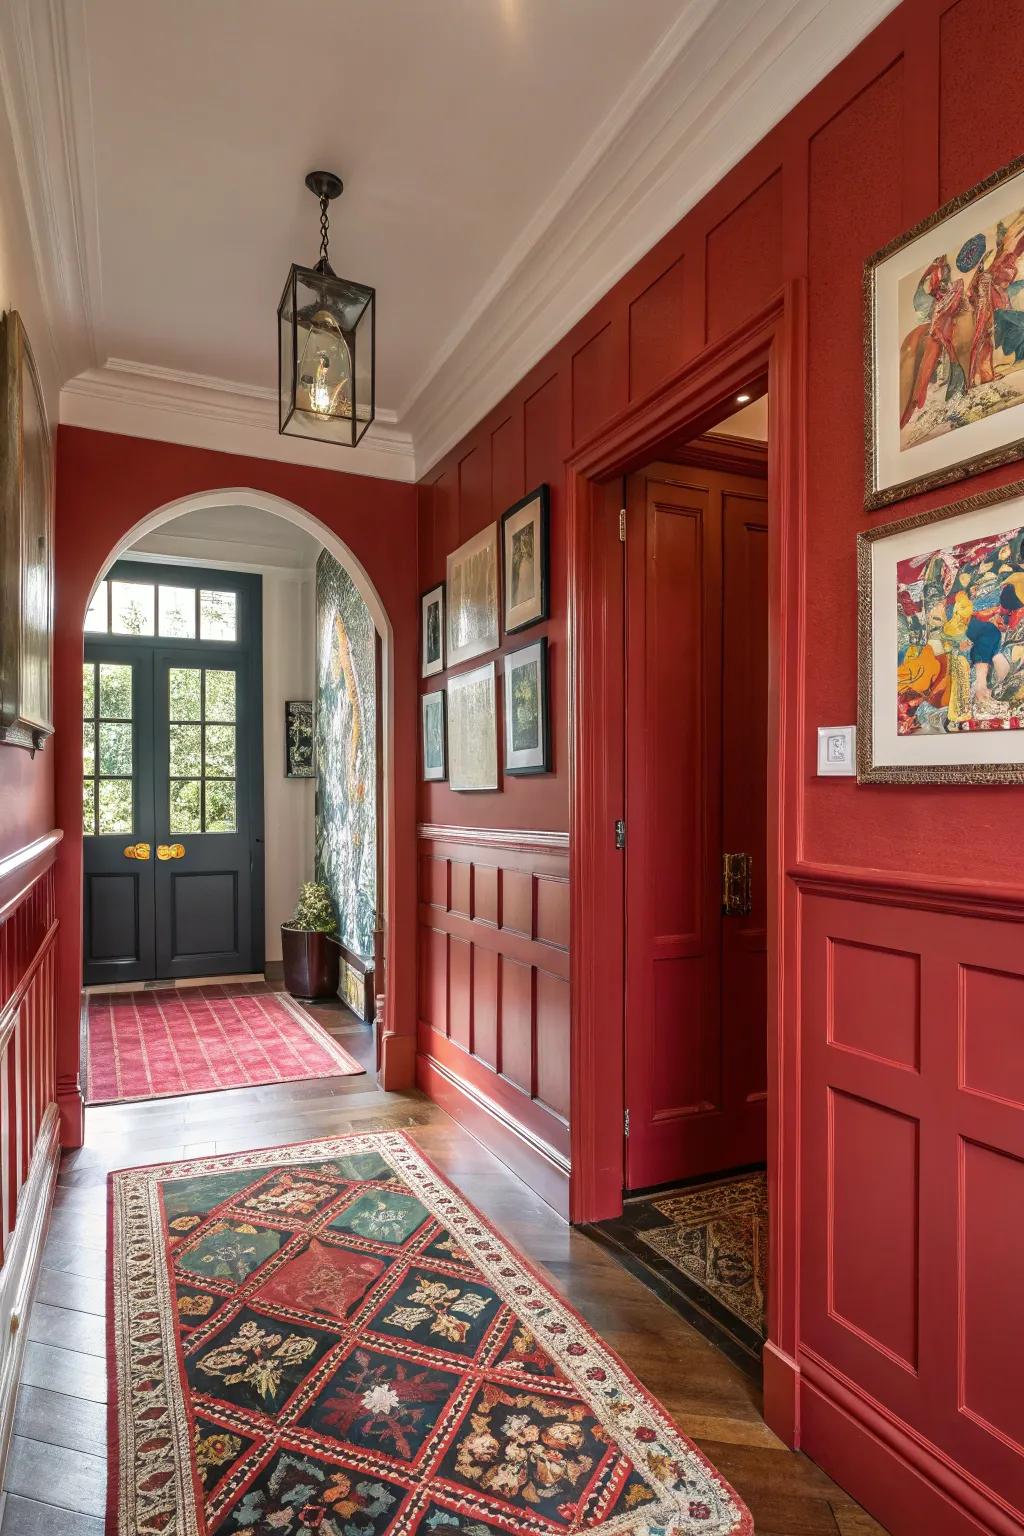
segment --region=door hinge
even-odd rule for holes
[[[625,848],[626,844],[626,822],[622,819],[617,819],[614,825],[614,845],[617,850],[621,850]]]
[[[622,508],[619,512],[619,536],[620,542],[625,543],[626,539],[626,509]]]
[[[628,1138],[630,1133],[630,1112],[628,1107],[624,1111],[624,1136]]]

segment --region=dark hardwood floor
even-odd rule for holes
[[[450,1179],[529,1257],[545,1269],[560,1289],[653,1392],[736,1488],[752,1510],[758,1536],[886,1536],[877,1524],[803,1456],[789,1452],[762,1423],[755,1384],[589,1237],[568,1227],[551,1209],[438,1108],[418,1094],[381,1093],[369,1071],[366,1077],[329,1079],[89,1109],[84,1147],[64,1158],[33,1311],[7,1474],[0,1536],[102,1536],[106,1486],[105,1185],[107,1172],[118,1167],[294,1141],[350,1131],[404,1127]],[[340,1005],[311,1010],[368,1067],[370,1032]]]

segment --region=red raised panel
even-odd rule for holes
[[[536,937],[539,942],[566,949],[569,945],[569,881],[538,877],[536,883]]]
[[[481,529],[491,520],[490,471],[489,459],[485,446],[473,449],[459,461],[459,527],[461,540],[466,540]]]
[[[473,867],[469,862],[454,860],[450,863],[449,888],[449,910],[469,918],[472,912],[472,891]]]
[[[453,1042],[469,1051],[471,1043],[472,995],[472,949],[469,944],[457,938],[449,936],[449,998],[448,1033]]]
[[[496,927],[499,919],[499,885],[500,871],[494,866],[478,864],[474,866],[473,887],[473,916],[477,921]]]
[[[684,260],[680,256],[632,302],[629,309],[629,389],[631,398],[641,397],[675,369],[685,358],[684,301]]]
[[[829,1022],[829,1038],[841,1047],[916,1070],[919,1063],[920,1037],[920,959],[918,955],[837,940],[832,942],[830,959],[831,979]]]
[[[708,234],[706,245],[707,282],[706,293],[707,339],[713,341],[736,328],[737,312],[748,313],[758,309],[768,301],[781,282],[782,176],[777,172],[755,190]],[[752,250],[760,252],[760,259],[751,266],[749,255]]]
[[[491,433],[491,507],[493,516],[498,517],[525,493],[523,485],[523,458],[521,417],[518,412],[500,423]]]
[[[500,1018],[501,1022],[501,1073],[530,1096],[533,1092],[533,976],[530,968],[503,956],[501,964]]]
[[[420,874],[420,901],[446,910],[448,904],[448,860],[421,855],[419,860]]]
[[[979,116],[973,108],[985,87],[985,63],[978,45],[979,38],[1004,39],[1008,12],[1003,0],[960,0],[944,9],[940,23],[940,97],[942,105],[939,138],[940,200],[944,202],[971,187],[985,175],[1010,162],[1021,153],[1020,132],[1007,113],[997,112]]]
[[[966,966],[961,969],[959,1042],[962,1079],[965,1088],[1024,1107],[1024,975]]]
[[[516,870],[505,869],[502,874],[502,927],[527,937],[533,937],[533,878],[531,874]]]
[[[1017,1452],[1024,1456],[1024,1286],[1024,1160],[967,1140],[962,1147],[962,1264],[963,1304],[960,1353],[961,1397],[965,1410],[1010,1442]]]
[[[918,1354],[918,1214],[919,1192],[918,1127],[915,1121],[882,1106],[834,1090],[831,1096],[832,1130],[828,1173],[831,1211],[831,1266],[829,1280],[831,1311],[862,1334],[916,1370]]]
[[[421,1017],[434,1028],[446,1034],[448,1029],[448,978],[447,973],[448,939],[446,934],[435,929],[420,927],[420,1007]]]
[[[621,402],[622,371],[614,366],[615,336],[610,322],[574,354],[571,367],[573,440],[578,443],[591,435]]]
[[[496,952],[475,945],[473,956],[472,996],[473,1002],[473,1053],[493,1069],[498,1070],[498,977],[500,958]]]
[[[567,982],[542,970],[536,970],[536,1038],[537,1098],[567,1120],[569,1113],[569,988]]]

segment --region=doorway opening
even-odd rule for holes
[[[326,529],[274,497],[231,492],[197,497],[151,516],[126,538],[94,588],[85,622],[83,682],[83,1061],[87,1066],[87,1102],[99,1103],[360,1073],[375,1064],[374,1020],[383,1001],[384,815],[389,648],[362,573]],[[328,981],[321,979],[312,1000],[305,966],[301,983],[284,975],[281,934],[307,881],[323,888],[306,910],[330,917]]]
[[[696,437],[665,441],[655,457],[622,480],[623,690],[625,985],[623,1209],[596,1230],[653,1288],[745,1367],[757,1370],[765,1334],[768,1239],[767,1185],[767,775],[769,684],[768,566],[769,562],[768,397],[763,381],[740,391],[731,414]]]

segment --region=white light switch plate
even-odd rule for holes
[[[817,740],[817,772],[819,776],[856,776],[856,727],[852,725],[838,726],[818,727]]]

